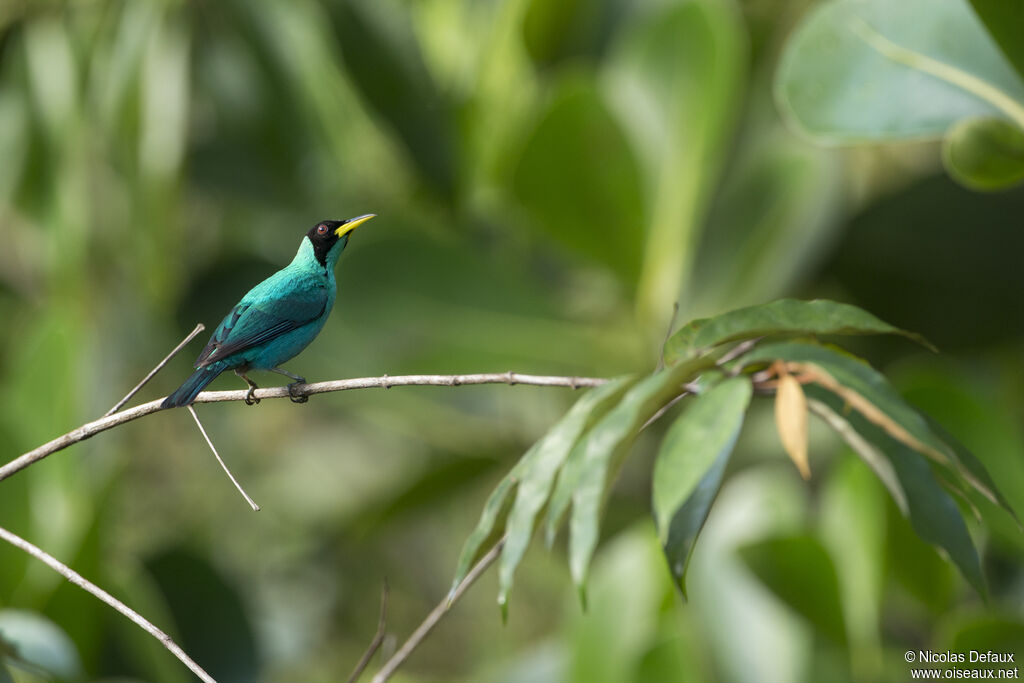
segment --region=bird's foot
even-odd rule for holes
[[[249,389],[244,399],[246,405],[250,406],[259,404],[261,399],[254,396],[254,391],[258,388],[255,384],[251,384]]]
[[[309,399],[309,395],[300,395],[295,393],[295,387],[305,384],[305,380],[304,380],[294,382],[287,385],[287,388],[290,400],[294,403],[306,403]]]

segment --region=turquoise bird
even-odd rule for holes
[[[292,262],[250,290],[228,314],[214,332],[194,364],[195,372],[161,404],[164,409],[192,404],[199,392],[224,371],[232,370],[250,386],[245,401],[249,406],[260,401],[252,395],[258,387],[246,374],[252,370],[268,370],[294,379],[287,387],[294,402],[305,402],[309,398],[294,395],[292,387],[305,383],[305,379],[279,367],[307,347],[322,329],[335,301],[336,293],[335,266],[354,229],[376,215],[368,214],[344,221],[322,220],[306,233]]]

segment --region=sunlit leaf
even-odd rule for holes
[[[752,387],[749,379],[737,377],[723,381],[696,397],[672,426],[661,445],[654,468],[652,497],[655,520],[672,575],[685,596],[684,576],[692,549],[721,483],[724,470],[739,434],[752,394]]]
[[[777,597],[805,618],[823,635],[841,646],[845,646],[847,637],[836,569],[832,559],[819,540],[811,536],[800,535],[772,538],[749,545],[741,549],[740,553],[748,566]]]
[[[610,105],[630,139],[644,173],[646,231],[641,278],[638,287],[638,303],[642,318],[663,324],[689,277],[700,225],[726,153],[744,80],[746,46],[740,16],[732,5],[711,0],[694,0],[655,4],[623,31],[611,50],[604,81]]]
[[[972,189],[984,191],[1002,190],[1024,181],[1024,131],[1019,126],[1001,118],[970,118],[960,122],[947,133],[943,141],[943,161],[947,171],[955,180]]]
[[[799,381],[786,372],[779,377],[775,401],[775,421],[782,445],[804,479],[809,479],[811,474],[808,459],[808,436],[807,401]]]
[[[775,80],[776,98],[785,115],[803,131],[825,142],[843,142],[942,135],[953,123],[967,116],[1024,115],[1024,84],[964,0],[837,0],[816,5],[790,38],[783,53]]]
[[[567,414],[528,454],[530,458],[519,471],[516,499],[506,521],[506,538],[499,567],[499,603],[504,604],[512,585],[514,573],[533,535],[537,515],[548,499],[557,473],[582,434],[620,400],[627,389],[635,383],[636,377],[628,376],[613,380],[589,392],[580,399]]]
[[[902,335],[926,346],[931,346],[919,335],[899,329],[852,305],[826,300],[805,301],[793,299],[781,299],[769,303],[737,309],[714,317],[692,320],[673,334],[666,345],[665,360],[670,364],[692,356],[707,348],[728,342],[774,335],[850,335],[895,334]]]

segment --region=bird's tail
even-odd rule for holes
[[[214,368],[207,366],[196,370],[180,387],[167,397],[161,405],[161,408],[166,408],[186,406],[192,403],[200,392],[222,372],[222,368]]]

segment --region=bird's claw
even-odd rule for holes
[[[294,388],[299,385],[306,383],[303,381],[297,381],[287,385],[287,388],[290,400],[294,403],[306,403],[309,399],[309,395],[298,395],[294,393]]]
[[[261,399],[254,396],[254,393],[257,387],[251,386],[246,395],[244,399],[245,405],[251,406],[259,404]]]

